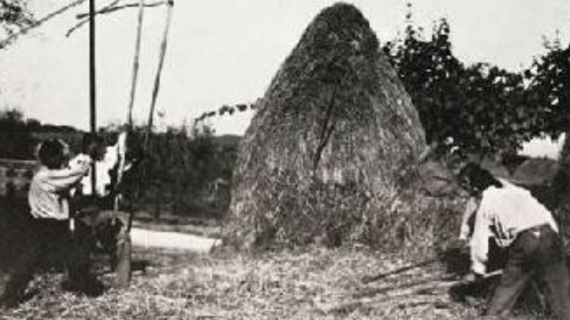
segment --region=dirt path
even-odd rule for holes
[[[158,248],[180,249],[192,251],[199,253],[209,253],[213,248],[221,243],[220,239],[209,238],[201,236],[174,232],[156,231],[138,228],[133,228],[131,231],[131,236],[132,244],[136,246]]]

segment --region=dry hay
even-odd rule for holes
[[[256,256],[238,255],[227,257],[213,257],[203,256],[181,263],[180,252],[174,252],[178,257],[166,255],[170,260],[164,260],[144,277],[135,276],[130,291],[110,291],[98,298],[85,298],[63,293],[57,289],[58,277],[45,277],[35,282],[35,288],[42,292],[19,308],[6,314],[4,319],[22,320],[27,319],[206,319],[339,319],[356,312],[362,319],[370,319],[393,312],[418,314],[418,310],[403,311],[400,303],[386,301],[382,308],[373,306],[361,307],[356,310],[334,310],[334,307],[358,295],[363,286],[361,280],[365,276],[394,269],[412,261],[397,255],[376,256],[367,251],[345,250],[332,251],[319,249],[311,249],[306,251],[273,253]],[[420,271],[440,272],[435,267],[414,270],[407,275],[408,280],[417,277],[424,277]],[[165,254],[161,253],[159,259],[165,259]]]
[[[158,251],[144,253],[144,257],[153,263],[147,274],[135,274],[131,287],[127,290],[112,290],[97,298],[80,297],[62,292],[58,288],[58,277],[44,277],[35,282],[35,287],[40,293],[17,309],[0,315],[0,319],[20,320],[29,319],[108,319],[112,320],[135,319],[145,320],[156,319],[224,319],[247,320],[284,319],[314,320],[337,319],[443,319],[458,320],[480,319],[479,300],[475,306],[454,302],[446,290],[453,279],[442,266],[436,263],[424,265],[369,283],[362,282],[367,277],[382,274],[419,262],[408,255],[400,254],[381,254],[360,248],[344,248],[336,249],[308,248],[303,250],[271,252],[258,255],[194,256],[180,252]],[[509,319],[537,319],[524,316]],[[141,251],[136,256],[141,258]]]
[[[274,245],[300,245],[315,243],[335,246],[348,242],[359,242],[384,247],[409,243],[409,236],[423,234],[427,230],[415,229],[414,225],[433,220],[433,204],[418,195],[416,167],[419,153],[425,149],[424,132],[416,111],[395,72],[379,48],[379,43],[368,22],[354,5],[337,4],[323,10],[308,27],[297,46],[283,64],[259,105],[259,109],[243,139],[235,169],[227,239],[238,247],[259,248]],[[427,216],[418,217],[425,211]]]

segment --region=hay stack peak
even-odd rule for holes
[[[356,7],[340,3],[324,9],[307,28],[298,44],[277,73],[263,98],[242,143],[234,174],[228,236],[232,243],[250,248],[275,244],[300,245],[316,242],[332,245],[354,240],[367,242],[376,240],[373,234],[380,231],[385,222],[383,218],[398,199],[399,192],[409,184],[418,154],[425,148],[424,133],[416,111],[394,71],[379,49],[379,43],[368,22]]]

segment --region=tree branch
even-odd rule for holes
[[[140,4],[136,3],[129,3],[122,5],[118,6],[116,5],[103,8],[95,12],[96,16],[98,14],[105,14],[124,9],[133,8],[138,8]],[[155,1],[157,2],[145,3],[144,6],[147,7],[155,7],[163,5],[168,3],[168,1]],[[81,14],[77,14],[76,17],[78,19],[82,19],[89,18],[89,14],[87,13],[83,13]]]
[[[42,18],[36,21],[32,24],[22,29],[18,32],[12,34],[5,39],[0,41],[0,49],[4,48],[15,41],[19,37],[26,34],[30,31],[40,26],[46,22],[57,16],[62,14],[67,11],[85,2],[87,0],[76,0],[63,7],[50,13]]]
[[[33,24],[34,22],[33,16],[25,6],[25,4],[21,4],[17,2],[12,1],[0,0],[0,19],[4,25],[14,25],[20,28],[23,28]]]
[[[70,28],[66,34],[66,37],[68,37],[75,31],[88,22],[89,22],[89,19],[87,18],[82,21],[81,21],[77,24],[71,28]],[[122,0],[116,0],[106,6],[102,9],[100,10],[105,10],[115,6]]]
[[[125,9],[134,8],[138,8],[140,4],[136,3],[131,3],[123,5],[116,5],[121,0],[116,0],[107,6],[95,12],[95,15],[112,13],[113,12]],[[83,19],[74,26],[68,30],[65,37],[68,37],[74,32],[80,28],[84,25],[89,21],[89,14],[87,13],[77,14],[76,17],[78,19]],[[168,1],[159,1],[145,4],[144,3],[144,7],[157,7],[168,3]]]

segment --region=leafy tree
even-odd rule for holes
[[[37,121],[26,124],[22,113],[15,109],[11,110],[0,110],[0,157],[22,159],[29,159],[33,157],[33,150],[34,140],[27,125],[35,126]],[[27,7],[26,1],[20,0],[0,0],[0,35],[3,33],[9,36],[24,28],[33,24],[33,17]]]
[[[184,126],[167,128],[166,132],[156,132],[151,134],[145,160],[139,172],[138,181],[131,182],[139,184],[139,191],[136,201],[141,207],[158,218],[165,212],[178,216],[204,214],[218,215],[223,214],[229,204],[229,189],[226,184],[221,193],[216,195],[212,194],[211,186],[219,180],[229,183],[231,179],[233,167],[237,150],[237,143],[234,139],[228,143],[219,138],[214,136],[211,128],[205,125],[194,126],[189,129]],[[134,128],[140,134],[143,128]],[[106,131],[112,131],[111,127]]]
[[[28,9],[27,5],[27,1],[19,0],[0,0],[0,27],[7,35],[11,35],[17,32],[21,29],[31,26],[34,22],[33,16]]]
[[[548,50],[546,54],[536,59],[532,67],[524,73],[529,84],[528,89],[533,101],[540,110],[541,121],[540,128],[543,132],[556,136],[564,132],[570,132],[570,45],[564,49],[559,39],[555,39],[554,41],[546,42],[544,47]]]
[[[428,142],[445,140],[450,132],[446,127],[449,122],[450,110],[455,105],[451,102],[458,94],[460,90],[458,80],[463,69],[462,64],[453,56],[449,39],[450,28],[447,21],[443,20],[435,26],[433,36],[428,41],[424,38],[422,30],[414,27],[409,21],[404,38],[387,44],[384,49],[388,53],[416,107],[426,131]],[[408,15],[409,20],[412,15]]]
[[[429,143],[438,145],[440,153],[455,148],[466,154],[481,156],[506,152],[511,153],[520,147],[521,143],[536,134],[539,115],[533,106],[525,89],[523,76],[486,64],[464,65],[453,53],[450,38],[451,29],[449,24],[444,18],[435,23],[431,37],[424,36],[423,30],[412,25],[411,14],[407,14],[408,24],[403,38],[387,43],[383,48],[390,58],[418,110]]]
[[[32,159],[33,157],[34,147],[36,143],[21,112],[15,109],[0,111],[0,157],[3,158],[26,159]]]
[[[513,153],[519,148],[522,142],[527,141],[538,134],[539,113],[529,99],[525,89],[522,75],[506,71],[497,67],[484,64],[476,64],[465,69],[464,74],[460,82],[461,90],[455,110],[459,117],[457,123],[452,123],[453,137],[458,141],[458,146],[473,153],[480,154]]]
[[[540,127],[542,131],[556,137],[562,133],[566,133],[565,141],[558,160],[561,168],[553,182],[554,193],[557,197],[557,203],[561,204],[560,208],[561,212],[568,212],[568,196],[570,187],[570,45],[564,49],[559,39],[545,43],[546,54],[536,59],[534,65],[525,74],[529,85],[527,89],[541,112],[541,120]]]

